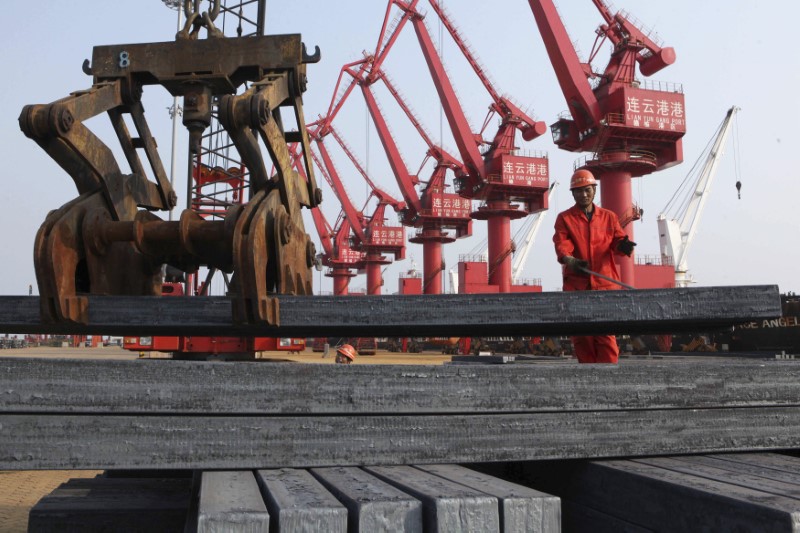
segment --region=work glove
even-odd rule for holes
[[[571,256],[564,256],[562,259],[562,263],[566,265],[571,271],[580,273],[584,269],[588,267],[588,262],[584,260],[581,260]]]
[[[629,240],[628,236],[625,236],[624,239],[619,242],[617,246],[617,250],[621,253],[629,257],[630,257],[633,251],[636,244],[635,242]]]

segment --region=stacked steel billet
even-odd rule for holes
[[[285,337],[332,336],[457,336],[556,335],[610,333],[667,333],[726,327],[751,321],[779,317],[782,310],[777,286],[733,286],[627,291],[596,291],[525,294],[463,294],[396,296],[281,296],[281,325],[235,323],[230,316],[230,299],[223,297],[165,298],[89,296],[90,307],[85,324],[44,324],[38,317],[36,297],[0,297],[0,330],[12,333],[49,333],[133,335],[201,335],[213,330],[219,335],[242,334]]]
[[[306,86],[306,63],[319,61],[319,51],[309,57],[299,35],[224,38],[213,24],[220,2],[215,0],[209,14],[189,13],[186,26],[173,42],[95,46],[91,65],[83,68],[95,78],[93,87],[49,104],[25,106],[18,121],[23,132],[38,143],[74,180],[79,196],[50,213],[35,238],[35,264],[44,323],[87,323],[87,294],[132,295],[160,295],[163,263],[191,273],[202,265],[232,273],[233,312],[235,321],[278,323],[278,304],[270,293],[311,294],[313,244],[304,229],[300,208],[318,206],[320,199],[310,160],[301,99]],[[152,210],[170,210],[177,202],[146,121],[141,101],[143,85],[162,85],[173,95],[184,97],[183,122],[190,132],[190,151],[198,152],[201,136],[211,121],[212,100],[219,99],[220,120],[233,140],[251,176],[249,203],[229,209],[223,221],[208,221],[192,210],[183,211],[179,221],[163,221]],[[132,173],[123,174],[109,147],[84,126],[85,121],[107,111]],[[301,144],[307,180],[302,180],[292,168],[287,142]],[[291,107],[300,131],[284,133],[280,108]],[[277,173],[270,177],[259,144],[259,138],[265,144]],[[150,181],[136,149],[144,150],[156,181]],[[128,114],[139,136],[131,135],[123,117]],[[210,38],[198,40],[198,32],[205,25]],[[237,95],[237,89],[246,83],[252,83],[250,90]]]
[[[727,362],[631,361],[616,365],[581,365],[565,362],[518,365],[387,366],[383,365],[220,364],[203,362],[26,360],[0,358],[0,469],[202,469],[207,470],[493,462],[620,457],[791,449],[800,448],[800,366],[786,361]]]
[[[620,459],[616,460],[559,462],[518,464],[507,471],[521,483],[561,496],[564,531],[796,531],[800,512],[800,460],[793,454],[762,453],[758,454],[728,454]]]
[[[560,532],[560,503],[558,498],[466,468],[454,465],[432,465],[428,467],[335,467],[307,470],[289,468],[229,471],[207,471],[196,474],[190,488],[190,477],[168,478],[169,473],[153,474],[166,476],[141,478],[118,476],[71,480],[41,500],[30,512],[31,531],[107,531],[109,523],[124,523],[128,529],[137,531],[258,532],[276,531],[377,532],[400,531],[411,533],[446,531],[468,531],[544,533]]]

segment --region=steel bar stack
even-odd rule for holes
[[[333,336],[481,336],[667,333],[729,327],[747,321],[779,317],[781,312],[778,287],[773,285],[638,290],[634,291],[600,291],[487,294],[461,294],[402,296],[302,296],[282,295],[276,299],[277,323],[241,323],[232,319],[232,300],[224,297],[171,298],[138,296],[87,296],[87,320],[51,323],[41,320],[39,298],[0,296],[0,331],[12,333],[39,333],[137,335],[247,335],[289,337]]]
[[[554,531],[577,528],[603,514],[611,530],[621,524],[640,524],[608,507],[588,505],[594,489],[636,493],[643,469],[671,471],[653,482],[659,498],[672,498],[704,484],[674,473],[680,467],[723,478],[719,464],[681,464],[678,455],[800,450],[800,369],[791,361],[700,361],[626,360],[618,365],[581,365],[565,361],[492,365],[454,364],[439,366],[320,365],[257,362],[235,363],[148,360],[120,361],[41,360],[0,358],[0,469],[95,469],[169,477],[170,472],[194,473],[194,480],[123,481],[100,478],[58,488],[31,512],[31,523],[43,530],[94,524],[95,529],[126,516],[165,514],[162,523],[171,525],[183,512],[189,527],[201,531],[268,530],[287,531],[326,524],[329,530],[375,531],[390,518],[405,531],[475,530]],[[542,332],[584,333],[626,331],[662,332],[770,318],[781,313],[777,288],[757,286],[599,293],[578,300],[568,293],[533,295],[445,295],[425,298],[425,306],[417,298],[280,297],[280,324],[269,326],[233,323],[229,299],[89,297],[87,323],[42,324],[35,297],[0,297],[0,326],[10,331],[113,332],[124,330],[153,333],[234,332],[303,336],[321,328],[329,331],[400,335],[417,331],[444,336],[463,332],[520,335]],[[753,485],[741,491],[784,490],[775,521],[793,517],[791,480],[760,481],[752,477],[735,481]],[[559,484],[540,484],[535,469],[555,466]],[[763,507],[745,507],[740,523],[756,520]],[[575,474],[590,470],[601,481],[587,483]],[[139,492],[137,498],[121,499],[122,485]],[[481,473],[456,467],[457,463],[478,465]],[[704,492],[693,499],[716,501]],[[194,313],[182,312],[189,299]],[[764,498],[755,492],[743,500]]]
[[[404,366],[243,363],[236,364],[148,360],[126,361],[90,361],[1,359],[0,370],[0,469],[256,469],[263,468],[495,462],[579,458],[599,458],[800,448],[800,368],[792,362],[779,361],[726,363],[634,362],[605,366],[572,364]]]

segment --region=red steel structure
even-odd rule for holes
[[[346,217],[341,212],[333,230],[318,207],[314,208],[311,213],[320,238],[323,250],[321,263],[329,268],[325,275],[333,279],[333,295],[347,295],[349,291],[349,280],[357,274],[353,270],[363,265],[365,253],[352,249],[351,244],[351,226]]]
[[[344,142],[340,143],[372,190],[362,210],[357,210],[353,205],[345,189],[338,172],[324,142],[324,137],[334,130],[329,119],[321,119],[307,126],[310,138],[316,145],[320,155],[311,152],[318,167],[338,198],[345,216],[350,224],[354,240],[353,249],[364,253],[361,266],[366,273],[367,281],[367,294],[376,295],[380,294],[383,283],[381,266],[392,262],[385,254],[392,254],[395,260],[403,259],[405,255],[405,234],[402,226],[390,226],[386,224],[385,209],[390,205],[398,212],[404,207],[403,203],[396,200],[375,186]],[[364,215],[364,211],[373,197],[377,200],[377,204],[371,216]]]
[[[363,267],[364,253],[353,249],[351,245],[351,226],[349,221],[341,210],[333,229],[318,206],[311,209],[312,218],[323,249],[319,257],[323,265],[327,267],[326,277],[332,278],[333,284],[333,294],[338,295],[349,295],[349,282],[356,274],[353,270]],[[297,153],[297,146],[292,146],[291,153],[295,169],[305,180],[306,176],[301,154]],[[324,176],[326,170],[315,154],[312,153],[312,157]]]
[[[364,253],[353,249],[351,245],[351,226],[346,217],[341,212],[333,229],[318,207],[312,210],[312,217],[319,236],[323,250],[321,257],[322,264],[329,268],[325,275],[333,279],[333,295],[347,295],[349,291],[349,280],[357,274],[352,269],[358,269],[364,260]]]
[[[470,50],[464,39],[437,0],[428,1],[493,100],[481,132],[472,131],[426,25],[423,16],[417,9],[420,0],[390,0],[376,50],[372,67],[366,82],[371,83],[380,75],[382,63],[407,21],[412,23],[456,144],[467,172],[455,179],[456,192],[463,197],[482,201],[483,205],[470,214],[473,219],[486,220],[488,224],[489,258],[489,283],[498,286],[498,292],[510,292],[512,283],[511,268],[511,254],[513,250],[510,227],[512,220],[546,209],[549,180],[548,162],[545,154],[521,155],[515,145],[516,131],[521,132],[523,139],[530,141],[546,132],[546,124],[530,117],[508,98],[498,92]],[[484,140],[483,134],[493,114],[499,115],[501,125],[491,141]],[[399,20],[390,30],[389,19],[394,6],[403,11]]]
[[[404,225],[419,228],[409,242],[423,244],[423,266],[422,291],[426,294],[440,294],[442,290],[442,274],[444,267],[442,256],[442,244],[453,243],[456,239],[471,236],[471,200],[447,191],[446,172],[452,170],[457,178],[468,175],[466,167],[457,159],[432,141],[419,120],[383,71],[373,68],[368,76],[364,70],[346,66],[343,70],[350,74],[359,85],[389,162],[407,205],[401,213],[401,221]],[[420,183],[419,177],[411,173],[405,164],[372,89],[372,84],[381,80],[428,147],[426,156],[435,159],[434,169],[421,195],[417,193],[415,186]],[[367,64],[374,65],[374,58],[368,56],[363,61]],[[454,230],[454,236],[448,230]]]
[[[554,142],[562,150],[594,153],[576,165],[589,170],[601,181],[601,204],[616,213],[622,221],[636,220],[638,212],[631,199],[631,179],[674,165],[682,161],[682,140],[686,126],[683,89],[673,84],[642,84],[636,77],[637,63],[641,75],[648,77],[675,62],[675,51],[669,47],[663,48],[633,22],[630,16],[621,12],[613,14],[602,0],[592,0],[605,22],[596,30],[597,37],[587,63],[580,60],[552,0],[528,0],[569,109],[569,116],[562,117],[551,126]],[[603,73],[595,72],[590,64],[606,41],[614,47],[610,59]],[[635,285],[634,257],[619,260],[622,282]],[[633,240],[633,224],[626,224],[625,231]]]

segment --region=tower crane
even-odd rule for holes
[[[492,98],[489,115],[498,114],[502,123],[491,142],[483,140],[483,131],[474,132],[468,122],[421,13],[417,9],[420,0],[390,0],[367,82],[380,75],[380,66],[405,24],[410,21],[413,26],[459,152],[467,172],[455,180],[456,191],[463,197],[482,200],[485,204],[471,214],[473,219],[487,220],[489,237],[490,284],[497,285],[499,292],[511,292],[510,221],[547,208],[545,195],[549,181],[548,161],[545,155],[525,156],[518,154],[515,144],[516,131],[521,131],[524,140],[531,140],[546,132],[546,124],[533,119],[497,91],[442,7],[437,0],[428,1]],[[403,12],[396,25],[390,29],[388,21],[394,5]],[[484,131],[489,122],[488,117],[484,124]],[[520,202],[523,208],[512,202]],[[482,154],[481,147],[487,147]]]
[[[673,63],[676,59],[674,48],[660,46],[655,39],[641,29],[623,12],[612,14],[604,0],[591,0],[604,20],[596,31],[594,46],[587,62],[580,60],[554,4],[554,0],[528,0],[569,109],[567,114],[551,125],[553,140],[559,148],[574,152],[593,152],[575,166],[590,170],[602,182],[601,202],[604,207],[615,212],[621,220],[635,218],[635,210],[631,200],[631,177],[639,177],[682,162],[682,138],[686,129],[684,98],[681,86],[664,83],[641,83],[636,77],[637,63],[641,75],[648,77]],[[591,63],[607,40],[614,47],[604,72],[595,72]],[[619,261],[622,281],[634,285],[634,257],[621,257]],[[624,228],[629,237],[633,240],[633,225],[629,224]]]
[[[663,262],[673,264],[675,269],[675,287],[686,287],[694,281],[688,272],[688,251],[695,237],[700,219],[710,192],[712,182],[716,173],[720,159],[724,153],[726,141],[739,108],[733,105],[727,112],[706,150],[698,159],[693,169],[703,160],[697,179],[691,185],[691,189],[680,187],[673,196],[657,219],[661,252]],[[679,194],[683,191],[688,191],[682,204],[678,205]],[[676,214],[670,217],[666,212],[672,208]],[[683,184],[689,186],[688,179],[692,174],[691,170]]]

